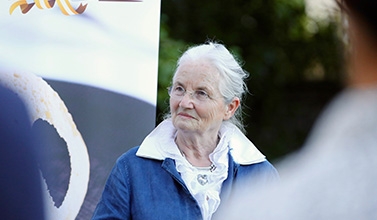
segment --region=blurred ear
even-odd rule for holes
[[[231,118],[234,114],[238,108],[240,104],[240,99],[237,97],[235,97],[228,105],[227,103],[226,110],[224,117],[224,120],[227,120]]]

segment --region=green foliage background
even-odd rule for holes
[[[191,45],[204,43],[208,39],[224,43],[244,64],[244,69],[249,72],[250,76],[247,83],[250,93],[244,103],[244,121],[246,125],[247,135],[266,156],[272,161],[301,147],[316,118],[325,105],[342,88],[342,44],[338,35],[338,24],[334,21],[321,22],[313,20],[306,15],[304,0],[298,0],[226,0],[211,1],[195,0],[162,0],[161,15],[157,116],[156,124],[161,122],[163,113],[168,109],[168,97],[166,88],[170,85],[171,77],[174,71],[177,58]]]

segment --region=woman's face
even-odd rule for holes
[[[222,121],[230,118],[224,100],[219,91],[219,84],[220,76],[216,68],[207,62],[202,60],[197,61],[186,61],[180,65],[177,71],[173,82],[172,89],[179,92],[186,91],[180,96],[173,96],[173,90],[170,99],[170,108],[172,116],[172,120],[175,127],[179,130],[187,132],[195,132],[203,134],[209,131],[215,132],[217,133],[221,125]],[[204,99],[200,96],[207,94],[208,98]]]

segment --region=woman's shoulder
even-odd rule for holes
[[[136,146],[134,147],[133,147],[128,150],[119,157],[116,162],[117,165],[124,165],[132,167],[148,166],[148,164],[153,164],[157,162],[157,160],[152,159],[138,156],[137,153],[138,149],[139,151],[140,146]]]
[[[125,160],[127,161],[131,159],[135,159],[137,158],[136,153],[140,146],[136,146],[131,148],[125,152],[120,156],[118,157],[117,162],[125,161]]]
[[[239,173],[241,173],[248,176],[250,175],[254,175],[263,176],[270,178],[275,178],[279,179],[279,175],[277,169],[267,160],[257,163],[248,165],[241,165],[239,168]]]
[[[240,167],[244,169],[264,169],[262,170],[269,169],[275,169],[275,167],[267,160],[265,160],[260,162],[247,165],[241,165]]]

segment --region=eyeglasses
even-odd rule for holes
[[[202,102],[212,98],[203,90],[198,90],[191,92],[186,91],[182,86],[178,86],[178,85],[176,86],[168,87],[168,94],[173,98],[179,99],[183,98],[186,93],[188,93],[193,99],[194,100],[200,101]]]

